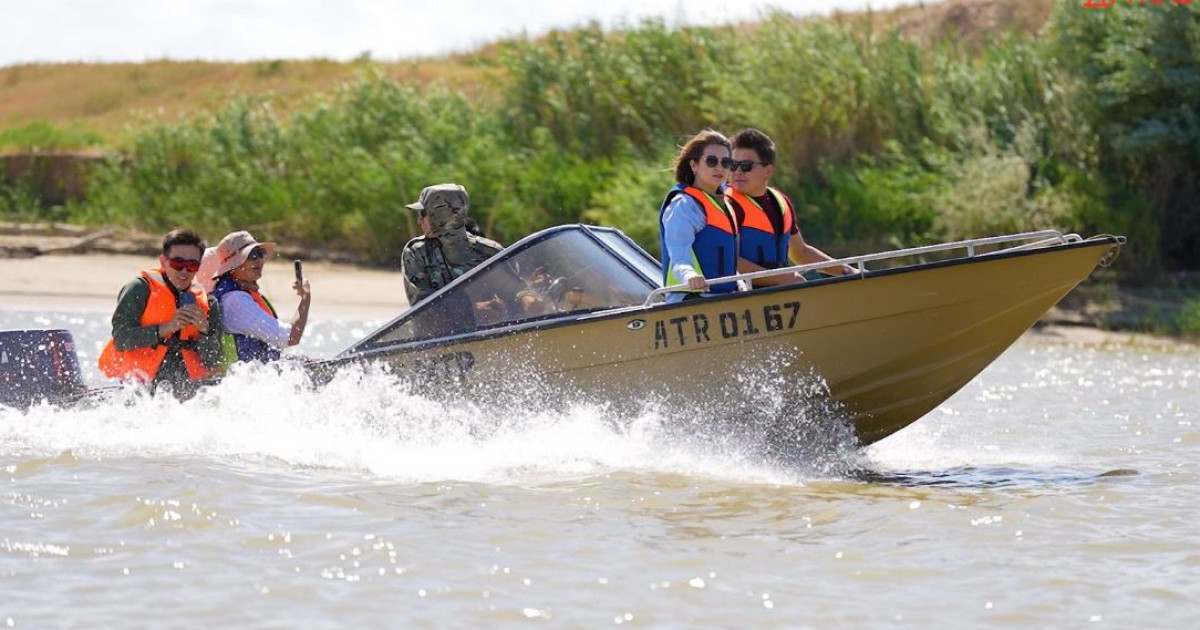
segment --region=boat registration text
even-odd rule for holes
[[[801,306],[799,300],[784,303],[767,305],[760,308],[744,309],[721,312],[714,316],[701,313],[654,320],[654,350],[678,348],[710,342],[717,338],[725,340],[751,337],[762,334],[794,329]]]

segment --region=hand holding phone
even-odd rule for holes
[[[301,299],[302,306],[305,306],[311,295],[309,291],[308,284],[303,278],[302,265],[301,260],[294,260],[295,282],[293,287]]]

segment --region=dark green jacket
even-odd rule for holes
[[[146,279],[139,277],[126,284],[119,293],[117,306],[112,317],[112,332],[115,348],[120,351],[152,347],[165,343],[159,337],[156,325],[142,327],[141,318],[149,299],[149,285]],[[212,369],[220,363],[222,350],[220,305],[216,299],[209,302],[208,332],[201,335],[197,343],[197,351],[203,363]],[[178,339],[178,332],[170,339],[166,340],[168,350],[154,380],[179,383],[188,381],[188,375],[179,347],[171,342]],[[165,282],[177,299],[179,291],[169,282]]]

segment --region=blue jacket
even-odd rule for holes
[[[727,209],[711,196],[697,188],[680,184],[670,189],[660,208],[660,238],[664,283],[668,285],[681,284],[670,269],[670,257],[667,252],[666,231],[664,220],[665,211],[674,198],[681,194],[689,196],[698,204],[704,215],[704,226],[696,233],[692,244],[693,264],[705,278],[716,278],[735,274],[737,257],[737,225]],[[724,283],[709,287],[708,291],[714,293],[732,292],[737,288],[736,283]]]
[[[281,356],[280,350],[275,348],[263,341],[242,334],[226,333],[227,338],[232,338],[238,361],[254,361],[267,362],[279,360]],[[247,291],[239,286],[229,275],[220,278],[212,293],[213,297],[218,300],[227,293],[243,291],[251,295],[255,302],[273,317],[277,316],[272,306],[262,295],[255,291]]]

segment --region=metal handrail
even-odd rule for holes
[[[964,248],[968,251],[966,258],[1044,247],[1059,244],[1081,242],[1082,238],[1077,234],[1064,234],[1056,230],[1042,230],[1016,234],[972,239],[841,258],[783,268],[750,272],[706,280],[706,286],[746,280],[751,280],[781,275],[798,274],[817,269],[842,266],[856,267],[855,277],[867,274],[866,263]],[[651,290],[642,306],[650,306],[660,297],[673,292],[690,291],[686,284],[678,284]],[[1015,241],[1024,241],[1032,239],[1041,239],[1036,241],[976,255],[975,249],[979,247]]]

